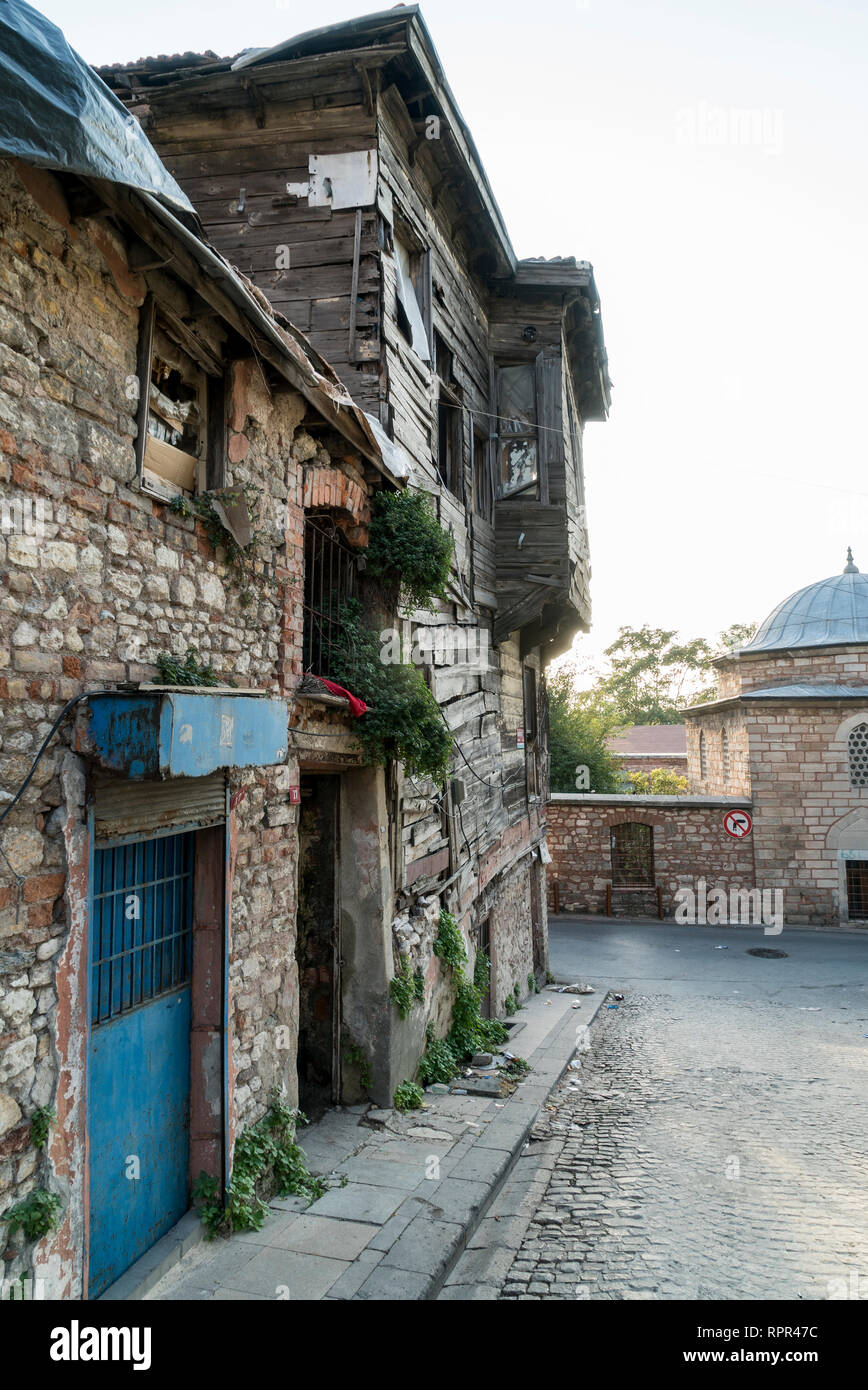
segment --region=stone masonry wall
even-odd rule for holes
[[[128,269],[125,243],[113,224],[96,217],[72,220],[58,179],[0,161],[0,498],[7,502],[0,544],[0,809],[9,804],[63,703],[84,691],[155,678],[159,651],[182,656],[189,645],[239,686],[287,694],[300,672],[303,469],[343,474],[354,489],[362,487],[363,472],[342,441],[337,458],[303,428],[306,402],[289,388],[267,388],[252,358],[232,364],[228,484],[250,483],[258,490],[260,541],[243,601],[241,583],[194,522],[134,489],[135,378],[139,312],[147,286]],[[52,741],[24,795],[0,828],[0,1213],[40,1184],[59,1191],[66,1207],[61,1228],[41,1249],[57,1296],[82,1293],[81,1242],[69,1240],[83,1207],[82,1021],[77,1012],[85,954],[71,948],[70,928],[86,904],[87,882],[68,874],[72,830],[83,832],[83,802],[71,804],[61,779],[65,761],[82,786],[87,767],[70,752],[71,719]],[[294,1083],[298,985],[295,958],[296,809],[288,804],[288,787],[299,779],[293,759],[285,766],[233,774],[230,977],[235,1129],[261,1114],[272,1082]],[[29,1139],[33,1109],[47,1103],[67,1119],[64,1160],[39,1156]],[[10,1242],[0,1221],[0,1241],[12,1276],[28,1265],[20,1234]],[[279,1026],[288,1041],[274,1045]]]
[[[770,706],[761,701],[748,707],[752,781],[754,789],[754,837],[758,876],[766,885],[784,889],[786,920],[815,925],[838,925],[842,917],[841,868],[837,854],[841,832],[848,829],[854,837],[850,845],[868,851],[868,788],[850,786],[848,733],[855,724],[868,721],[868,686],[864,706],[845,703]]]
[[[749,744],[744,710],[738,706],[729,706],[722,709],[710,709],[707,713],[699,712],[690,714],[686,720],[688,755],[687,769],[688,789],[691,794],[708,796],[737,795],[751,797]],[[704,733],[706,777],[701,776],[700,733]],[[728,771],[725,767],[723,736],[725,730],[728,744]]]
[[[708,889],[754,887],[754,851],[751,839],[736,840],[727,835],[722,824],[727,809],[750,804],[732,797],[715,803],[687,797],[613,797],[555,794],[548,805],[548,847],[553,859],[547,873],[550,911],[554,908],[554,882],[558,883],[560,911],[584,913],[605,913],[605,887],[612,879],[610,833],[612,826],[634,821],[653,827],[655,879],[663,890],[664,913],[671,916],[675,909],[674,896],[679,887],[694,888],[698,879],[705,878]]]

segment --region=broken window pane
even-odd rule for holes
[[[498,374],[498,411],[500,492],[504,497],[526,491],[536,491],[538,486],[538,457],[536,379],[534,363],[500,367]]]
[[[402,331],[416,353],[423,361],[430,362],[430,353],[426,328],[413,283],[413,271],[411,251],[396,235],[394,240],[396,272],[396,284],[399,308],[398,321]]]
[[[538,478],[537,441],[533,439],[509,439],[501,441],[500,450],[502,491],[504,496],[511,494],[536,484]]]
[[[500,368],[500,433],[528,434],[534,430],[537,423],[535,378],[535,370],[532,363]]]

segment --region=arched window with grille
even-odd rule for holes
[[[724,726],[721,731],[721,749],[722,773],[724,785],[728,785],[730,778],[730,753],[728,731]]]
[[[611,827],[612,887],[655,887],[653,844],[653,827],[644,823],[629,822]]]
[[[707,756],[705,732],[701,729],[699,737],[699,770],[700,780],[704,782],[707,778]]]
[[[864,722],[858,725],[850,732],[848,742],[850,779],[852,787],[859,788],[868,787],[868,723]]]

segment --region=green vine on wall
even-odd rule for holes
[[[427,496],[409,489],[399,492],[380,491],[374,496],[368,546],[366,554],[368,572],[394,600],[393,605],[401,598],[406,613],[429,608],[436,598],[445,598],[454,550],[454,540],[441,525]]]
[[[419,1062],[417,1076],[422,1084],[446,1083],[459,1071],[461,1062],[479,1051],[496,1048],[508,1039],[507,1030],[499,1020],[484,1018],[481,1013],[481,1004],[489,985],[490,963],[486,953],[477,951],[472,980],[466,977],[462,968],[467,958],[460,930],[454,917],[443,909],[441,913],[438,934],[441,950],[436,953],[450,965],[455,988],[450,1029],[444,1039],[436,1039],[430,1026],[426,1032],[426,1048]]]
[[[225,507],[240,503],[245,506],[249,523],[253,529],[259,503],[260,492],[249,482],[233,488],[226,488],[213,492],[197,492],[191,497],[175,496],[169,505],[170,510],[185,518],[192,516],[201,522],[213,549],[222,548],[228,565],[240,586],[240,601],[243,606],[250,606],[254,597],[249,586],[254,573],[252,559],[257,550],[262,535],[254,530],[249,545],[242,546],[224,524],[214,505],[215,498]]]
[[[445,784],[450,764],[453,742],[438,705],[420,670],[409,662],[383,664],[379,634],[364,623],[362,605],[358,600],[351,600],[341,608],[341,626],[331,657],[332,677],[371,706],[356,722],[355,731],[368,764],[384,765],[392,758],[401,761],[410,776],[428,776],[441,786]]]
[[[31,1138],[34,1146],[41,1151],[46,1145],[51,1125],[57,1119],[55,1110],[49,1106],[42,1106],[35,1109],[31,1117]]]
[[[359,1083],[362,1090],[368,1092],[372,1085],[372,1077],[369,1060],[366,1052],[360,1045],[349,1041],[345,1047],[343,1055],[346,1064],[357,1069],[359,1076]]]
[[[413,971],[409,958],[405,956],[402,960],[399,972],[391,981],[389,987],[390,995],[397,1008],[402,1020],[407,1018],[416,1003],[424,1001],[424,979],[420,970]]]
[[[433,945],[434,953],[454,971],[460,972],[467,961],[467,954],[462,934],[455,917],[444,908],[441,908],[438,923],[438,932]]]

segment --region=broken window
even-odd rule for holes
[[[482,433],[474,429],[473,443],[474,511],[485,521],[492,522],[494,515],[494,500],[489,459],[488,438]]]
[[[454,358],[440,334],[434,331],[435,365],[438,382],[437,417],[437,464],[440,477],[445,486],[456,496],[462,497],[463,449],[462,410],[454,379]]]
[[[331,657],[339,631],[341,609],[355,594],[356,557],[329,516],[317,515],[306,517],[304,546],[305,558],[303,616],[303,671],[323,678],[329,676]]]
[[[425,284],[429,267],[428,253],[414,252],[407,241],[396,232],[393,237],[396,272],[397,320],[400,330],[419,358],[430,363],[431,353],[429,345],[428,304],[429,297],[425,292]]]
[[[498,373],[498,413],[500,492],[504,498],[521,495],[536,497],[539,491],[539,454],[537,402],[535,365],[531,362],[500,367]]]
[[[207,372],[188,349],[189,337],[160,313],[149,299],[144,307],[139,356],[139,437],[137,453],[142,486],[166,499],[224,485],[225,477],[225,437],[223,379]]]

